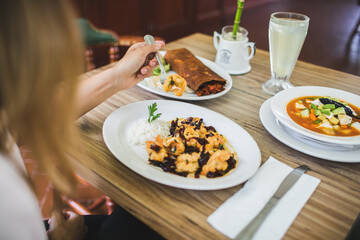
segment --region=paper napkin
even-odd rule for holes
[[[238,233],[258,214],[276,191],[282,181],[293,169],[285,164],[272,157],[270,157],[260,168],[256,174],[246,183],[242,189],[226,201],[208,217],[208,221],[214,228],[230,238],[235,238]],[[281,239],[296,217],[308,200],[320,182],[320,179],[304,174],[300,178],[288,192],[279,200],[278,204],[274,207],[255,234],[253,238],[261,240],[266,239]]]

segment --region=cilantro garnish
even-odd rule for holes
[[[158,110],[157,108],[157,104],[155,103],[151,104],[153,105],[148,106],[149,114],[148,122],[150,123],[155,120],[161,116],[161,113],[159,113],[155,115],[153,114]]]

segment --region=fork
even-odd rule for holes
[[[160,58],[158,51],[157,53],[156,51],[155,56],[157,60],[161,71],[160,78],[160,82],[163,84],[165,81],[167,77],[167,75],[164,67],[161,60],[161,56]],[[145,34],[144,39],[146,43],[146,44],[150,45],[151,44],[155,44],[155,40],[153,36],[151,35],[146,35]]]

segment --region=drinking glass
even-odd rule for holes
[[[262,85],[263,90],[269,94],[274,95],[282,90],[293,87],[289,80],[290,77],[299,55],[307,33],[310,18],[302,14],[286,12],[277,12],[272,14],[271,15],[269,25],[269,47],[270,55],[271,79],[266,82]]]

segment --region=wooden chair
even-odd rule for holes
[[[349,40],[350,40],[351,42],[354,37],[359,31],[360,21],[360,17],[359,17],[356,24],[355,25],[353,30],[350,36]],[[360,0],[358,0],[357,2],[358,8],[360,5]]]
[[[81,18],[77,20],[79,26],[82,31],[84,42],[86,46],[85,56],[86,60],[86,70],[88,71],[106,64],[115,62],[119,60],[121,56],[126,52],[127,48],[135,43],[144,41],[143,36],[125,35],[119,35],[111,30],[103,29],[99,29],[86,19]],[[164,41],[164,39],[160,37],[155,37],[156,40],[160,40]],[[103,50],[107,49],[107,51]]]
[[[105,204],[107,213],[109,215],[112,213],[116,206],[115,202],[111,200],[111,198],[105,195],[103,195],[94,200],[89,206],[85,206],[76,200],[65,197],[62,197],[63,202],[65,202],[72,210],[81,215],[90,215],[94,214],[94,211]],[[84,179],[77,175],[76,174],[77,181],[78,179],[79,184],[92,187],[91,186],[91,185],[84,180]]]
[[[114,209],[116,205],[110,198],[98,191],[84,180],[76,174],[79,190],[82,190],[81,198],[70,199],[65,197],[61,197],[62,201],[65,203],[64,207],[69,208],[79,214],[84,215],[91,215],[95,213],[100,214],[111,214]],[[54,204],[53,188],[49,181],[46,174],[40,169],[34,160],[30,150],[25,146],[20,144],[19,149],[25,165],[29,177],[33,183],[36,195],[39,200],[39,205],[43,215],[44,219],[50,218],[51,214]],[[86,201],[81,201],[84,197],[89,199]]]

